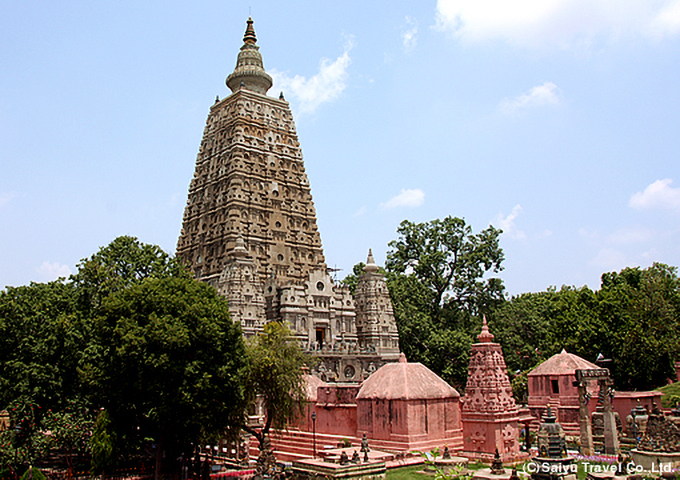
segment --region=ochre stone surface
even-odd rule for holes
[[[235,68],[225,81],[232,93],[211,107],[196,160],[195,172],[190,184],[181,232],[176,252],[197,278],[211,284],[228,300],[232,318],[240,323],[245,336],[257,335],[268,321],[280,321],[287,324],[303,349],[315,353],[321,361],[312,373],[329,382],[360,382],[384,364],[398,360],[398,334],[387,287],[371,256],[366,271],[358,280],[356,299],[330,276],[325,259],[310,187],[292,113],[282,93],[277,99],[266,95],[273,81],[265,71],[252,20],[249,19]]]

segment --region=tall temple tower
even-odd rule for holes
[[[321,357],[315,373],[326,381],[359,381],[386,363],[399,360],[397,329],[387,288],[370,254],[366,272],[358,281],[356,301],[348,289],[336,284],[327,272],[314,206],[291,111],[282,94],[277,99],[266,96],[273,79],[265,72],[252,21],[249,17],[234,72],[227,77],[226,83],[232,93],[211,107],[196,161],[176,254],[199,279],[209,283],[228,299],[231,317],[240,323],[246,336],[255,335],[269,321],[285,321],[302,347]]]
[[[252,259],[255,271],[262,279],[275,274],[280,283],[302,284],[312,270],[326,270],[320,236],[317,227],[314,206],[291,111],[282,94],[278,100],[265,95],[272,85],[272,78],[265,72],[252,21],[249,19],[235,69],[225,80],[233,94],[215,103],[210,110],[196,162],[196,169],[189,188],[189,194],[176,255],[185,262],[199,279],[217,286],[220,275],[236,246],[239,233],[243,236],[245,248]]]

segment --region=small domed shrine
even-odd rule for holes
[[[463,442],[459,400],[460,396],[458,392],[421,363],[408,363],[403,352],[398,362],[384,365],[364,382],[357,396],[357,438],[365,434],[374,446],[396,450],[425,450],[446,445],[450,450],[460,450]]]
[[[528,405],[533,416],[538,420],[549,403],[557,419],[569,435],[579,435],[579,399],[577,387],[573,385],[576,369],[598,369],[596,365],[576,355],[567,352],[563,349],[559,354],[554,355],[531,371],[528,375]],[[591,396],[596,396],[598,391],[596,383],[594,383],[587,388]],[[595,401],[591,408],[591,415],[595,407]]]

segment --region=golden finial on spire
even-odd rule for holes
[[[247,20],[247,26],[245,34],[243,39],[244,43],[256,43],[256,37],[253,25],[253,21],[251,17]]]

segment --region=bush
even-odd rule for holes
[[[31,466],[29,466],[25,473],[21,476],[21,480],[47,480],[45,475],[38,469]]]

